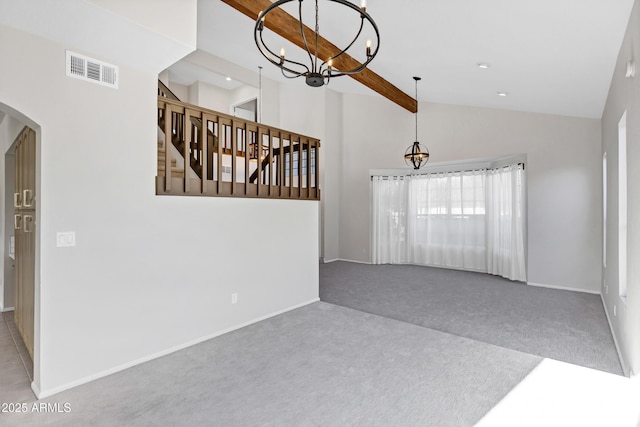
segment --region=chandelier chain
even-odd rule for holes
[[[318,0],[315,0],[315,54],[314,71],[318,70],[317,69],[318,53],[318,49],[319,27],[319,13]]]
[[[415,129],[416,139],[414,140],[418,141],[418,108],[419,104],[418,99],[418,92],[417,88],[418,84],[418,79],[415,79],[415,96],[416,104],[415,123]]]

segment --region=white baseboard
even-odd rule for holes
[[[606,302],[603,295],[601,293],[601,298],[605,313],[614,343],[620,363],[624,372],[625,376],[629,377],[630,373],[629,368],[626,366],[625,361],[620,348],[618,341],[616,337],[611,319],[608,312]]]
[[[127,369],[132,367],[164,356],[225,334],[233,331],[267,319],[287,312],[319,301],[319,297],[314,299],[271,313],[229,328],[179,345],[126,363],[106,370],[65,384],[51,389],[41,390],[38,384],[34,382],[30,385],[39,400],[64,391]]]
[[[2,308],[1,307],[0,312],[10,312],[15,310],[15,308],[13,307],[4,307],[6,308]]]
[[[371,265],[371,262],[369,262],[354,260],[338,258],[334,258],[336,259],[324,260],[324,263],[330,263],[338,261],[349,262],[363,264]]]
[[[35,382],[36,381],[32,381],[31,384],[31,388],[33,392],[37,398],[40,398],[41,392],[38,386]],[[44,395],[43,397],[45,397]]]
[[[527,282],[527,285],[538,287],[554,289],[560,290],[564,290],[578,292],[593,294],[597,295],[601,295],[601,292],[598,290],[589,290],[578,288],[560,286],[554,285],[542,284],[531,282]]]

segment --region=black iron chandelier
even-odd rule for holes
[[[412,77],[415,81],[416,104],[415,123],[415,134],[416,132],[415,142],[410,146],[409,146],[405,152],[404,158],[407,165],[412,166],[416,171],[427,163],[429,159],[429,150],[418,142],[418,96],[417,87],[418,81],[422,79],[419,77]]]
[[[362,5],[359,7],[346,0],[323,0],[336,3],[358,13],[360,17],[360,25],[354,38],[344,49],[329,53],[323,58],[319,57],[319,15],[318,0],[315,0],[315,24],[313,28],[313,37],[310,41],[305,34],[305,25],[303,21],[303,0],[280,0],[275,2],[258,14],[254,32],[255,42],[263,56],[273,64],[280,68],[283,75],[287,78],[305,77],[306,82],[309,86],[318,87],[328,84],[331,78],[358,73],[364,70],[377,54],[379,47],[379,33],[376,23],[366,11],[366,0],[362,0]],[[305,64],[287,58],[283,47],[277,55],[272,49],[268,47],[263,38],[263,32],[269,13],[292,1],[298,1],[298,15],[300,38],[309,57],[309,63]],[[337,69],[334,62],[348,51],[356,42],[362,33],[366,23],[374,29],[376,41],[367,38],[365,50],[366,56],[365,61],[348,70]]]

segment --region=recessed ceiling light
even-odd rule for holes
[[[481,63],[483,62],[476,64],[478,68],[482,69],[486,69],[490,68],[490,64],[486,63]]]
[[[232,80],[231,77],[226,77],[226,81],[231,81]]]
[[[509,95],[508,94],[507,92],[497,92],[497,95],[501,97],[505,97]]]

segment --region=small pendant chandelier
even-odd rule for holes
[[[415,81],[416,104],[415,123],[415,134],[416,132],[415,142],[410,146],[409,146],[405,152],[404,158],[407,165],[417,170],[424,166],[428,162],[429,156],[429,150],[418,142],[418,98],[417,87],[418,81],[422,79],[419,77],[412,77]]]
[[[277,0],[258,15],[254,30],[254,36],[255,42],[262,55],[273,64],[280,68],[284,77],[289,78],[305,77],[306,84],[313,87],[320,87],[329,83],[330,78],[359,73],[364,70],[378,53],[380,36],[376,23],[366,11],[366,0],[362,0],[362,5],[359,7],[346,0],[325,0],[344,6],[349,10],[358,14],[360,19],[359,28],[355,28],[356,34],[348,45],[342,50],[331,45],[334,51],[327,52],[325,44],[324,58],[319,58],[319,15],[318,0],[315,0],[315,22],[313,28],[306,28],[312,31],[312,37],[308,37],[310,32],[305,32],[305,24],[303,22],[303,0],[298,0],[299,29],[291,28],[292,32],[296,32],[308,57],[308,64],[292,60],[286,57],[284,47],[277,53],[264,42],[263,35],[265,20],[269,22],[268,15],[282,6],[294,0]],[[336,67],[336,61],[355,44],[362,32],[366,22],[373,30],[376,40],[367,39],[364,47],[365,59],[361,64],[356,59],[354,68],[343,70]],[[278,22],[278,16],[272,16],[273,22]]]

